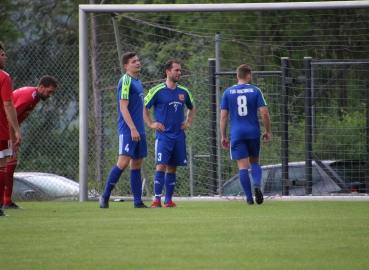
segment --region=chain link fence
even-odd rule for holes
[[[340,39],[330,35],[332,45],[319,40],[325,25],[323,20],[316,25],[314,40],[310,42],[300,35],[289,36],[287,24],[282,24],[279,30],[287,29],[272,43],[266,34],[260,39],[258,14],[249,13],[244,19],[251,24],[250,30],[237,32],[236,23],[220,26],[204,23],[213,16],[198,14],[196,21],[202,19],[204,28],[190,29],[191,23],[182,22],[183,17],[177,18],[179,26],[175,29],[163,23],[155,24],[156,15],[136,14],[116,17],[122,52],[135,51],[140,57],[142,69],[140,76],[146,95],[150,88],[165,80],[164,63],[171,58],[182,63],[182,75],[180,83],[190,90],[195,100],[197,111],[193,124],[187,132],[187,147],[193,149],[192,165],[178,168],[177,175],[178,180],[174,196],[217,196],[218,183],[210,178],[211,170],[209,155],[212,130],[211,106],[208,79],[208,58],[215,58],[216,50],[215,32],[224,28],[235,29],[220,35],[219,59],[222,71],[234,71],[240,63],[250,63],[254,71],[280,71],[281,57],[291,56],[291,77],[297,80],[304,74],[302,57],[309,56],[318,59],[335,58],[339,55]],[[58,91],[49,101],[41,102],[21,127],[24,142],[22,146],[17,171],[46,172],[56,174],[77,181],[79,176],[78,86],[78,46],[20,46],[7,49],[8,60],[6,70],[12,77],[14,89],[30,85],[34,86],[43,75],[53,75],[59,82]],[[98,43],[89,47],[88,154],[88,187],[90,194],[97,197],[102,193],[111,168],[116,164],[118,153],[117,114],[116,87],[122,73],[113,24],[105,20],[106,24],[101,26],[101,34],[97,36]],[[332,127],[329,133],[333,140],[341,142],[332,147],[325,143],[324,127],[328,120],[337,119],[324,117],[333,111],[342,109],[341,119],[349,112],[356,120],[354,112],[358,105],[355,97],[362,97],[363,83],[358,88],[354,82],[362,78],[363,74],[353,70],[337,86],[344,95],[325,96],[316,109],[320,116],[315,145],[325,159],[352,156],[352,143],[344,130],[353,132],[352,125],[361,132],[366,124],[353,120],[346,126],[340,126],[341,140],[337,140],[335,131]],[[262,146],[261,165],[281,163],[282,140],[281,131],[281,76],[255,76],[253,83],[262,90],[267,101],[272,123],[272,141]],[[288,95],[289,141],[290,162],[304,160],[304,84],[292,84]],[[154,149],[155,131],[147,128],[148,156],[144,161],[144,168],[149,181],[144,197],[153,192],[153,178],[155,171]],[[222,179],[228,180],[238,173],[237,162],[230,160],[228,151],[222,151]],[[128,167],[113,191],[112,196],[131,196]],[[351,57],[363,57],[368,46],[361,42],[368,36],[352,34],[350,41],[358,44]],[[316,69],[316,84],[323,85],[329,79],[330,69]],[[238,81],[233,75],[220,77],[220,93]],[[358,142],[357,150],[361,159],[366,155],[364,145]],[[320,18],[333,18],[336,14],[320,14]],[[273,33],[274,23],[264,26],[269,32]],[[359,94],[348,94],[347,88],[354,88]],[[194,173],[193,186],[190,185],[191,167]],[[233,21],[225,18],[236,14],[221,14],[226,21]],[[301,18],[292,13],[290,19],[297,20]],[[275,19],[285,20],[286,15]],[[185,18],[196,18],[192,14]],[[302,17],[301,28],[305,22]],[[331,46],[336,50],[328,51]],[[293,40],[292,44],[285,40]]]

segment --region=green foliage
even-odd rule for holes
[[[19,37],[19,33],[14,25],[12,24],[11,19],[11,13],[15,11],[16,9],[11,0],[2,0],[0,7],[0,41],[2,41],[3,42],[5,46],[9,46]]]
[[[2,0],[0,9],[1,13],[0,22],[0,32],[3,37],[7,39],[7,43],[16,44],[18,43],[27,44],[51,45],[60,44],[70,45],[78,43],[78,4],[86,4],[90,1],[84,0],[73,1],[71,0],[62,1],[54,0]]]
[[[332,109],[330,113],[325,113],[322,115],[317,115],[317,120],[314,139],[314,148],[317,149],[317,153],[321,159],[347,159],[366,160],[366,110],[356,111],[350,113],[343,111],[343,116],[341,117],[334,113],[338,108],[336,110]],[[320,145],[324,145],[324,149],[319,149]],[[348,143],[350,147],[347,147]]]

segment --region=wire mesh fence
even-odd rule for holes
[[[209,88],[208,59],[216,56],[216,42],[219,42],[219,58],[221,71],[233,71],[242,63],[249,63],[255,71],[272,71],[281,70],[281,57],[290,57],[290,77],[296,82],[290,85],[287,98],[289,159],[292,163],[305,160],[305,140],[304,83],[297,83],[304,80],[305,71],[303,57],[309,56],[315,59],[365,59],[368,51],[367,14],[367,10],[357,11],[353,17],[352,11],[313,11],[315,20],[311,21],[311,11],[269,12],[198,14],[169,14],[164,18],[156,14],[115,14],[119,35],[118,42],[123,52],[134,51],[138,53],[142,67],[140,77],[146,94],[151,87],[165,80],[163,67],[166,60],[173,59],[182,62],[182,75],[180,83],[190,90],[195,100],[197,111],[193,124],[187,132],[187,146],[193,148],[192,165],[177,169],[178,181],[174,196],[218,196],[219,182],[211,178],[210,142],[213,131]],[[58,81],[60,86],[52,99],[39,105],[22,126],[24,142],[20,159],[19,171],[49,172],[78,181],[78,46],[33,46],[9,48],[7,70],[12,76],[14,88],[35,84],[42,75],[53,75]],[[96,31],[98,43],[91,45],[89,49],[88,173],[88,190],[97,196],[102,193],[107,178],[117,159],[118,151],[116,87],[122,73],[114,28],[110,15],[98,15],[99,27]],[[313,149],[322,160],[354,160],[366,161],[367,145],[362,136],[366,136],[366,113],[365,92],[367,65],[350,66],[314,103]],[[282,77],[278,75],[268,76],[255,76],[253,83],[262,90],[268,104],[272,125],[272,141],[262,145],[261,165],[281,164],[282,140],[281,97]],[[312,90],[317,94],[343,65],[316,65],[312,68]],[[143,195],[152,194],[155,168],[154,151],[155,131],[147,127],[148,155],[144,162],[149,184]],[[221,151],[222,178],[225,182],[238,174],[237,162],[230,160],[228,151]],[[131,196],[128,170],[122,176],[112,194],[116,196]],[[235,75],[219,76],[220,93],[237,82]],[[355,20],[356,30],[351,32],[352,20]],[[358,169],[362,180],[365,169]],[[191,167],[194,173],[191,183]],[[218,32],[220,40],[215,40]]]

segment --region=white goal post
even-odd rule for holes
[[[79,201],[84,202],[88,200],[88,174],[87,170],[88,162],[88,30],[87,13],[115,13],[136,12],[140,13],[149,12],[223,12],[246,11],[265,11],[288,10],[306,10],[329,9],[365,9],[369,8],[369,1],[329,1],[327,2],[300,2],[278,3],[257,3],[243,4],[239,3],[229,4],[184,4],[162,5],[79,5],[79,182],[80,186]]]

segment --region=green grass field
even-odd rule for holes
[[[267,201],[262,205],[247,206],[244,201],[200,202],[177,202],[180,208],[142,209],[134,209],[132,202],[110,202],[110,209],[100,209],[97,202],[47,202],[19,203],[26,210],[6,210],[7,217],[1,217],[0,222],[2,230],[0,234],[0,268],[9,270],[14,269],[369,269],[368,253],[369,249],[369,201]]]

